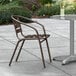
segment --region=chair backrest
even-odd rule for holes
[[[13,21],[14,26],[16,34],[16,35],[19,39],[18,35],[20,32],[23,36],[21,25],[23,23],[32,23],[33,21],[28,18],[22,16],[16,15],[12,15],[11,17]]]
[[[17,21],[15,21],[20,19],[16,16],[12,16],[12,18],[15,30],[16,34],[17,38],[18,37],[18,33],[21,33],[22,34],[21,24]]]

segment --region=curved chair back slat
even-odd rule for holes
[[[20,23],[14,20],[13,21],[16,34],[16,35],[18,38],[18,34],[21,33],[22,35],[22,31],[21,24]]]

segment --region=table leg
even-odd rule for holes
[[[72,61],[76,61],[76,56],[74,54],[74,20],[70,20],[70,55],[68,56],[61,56],[53,58],[53,60],[58,60],[62,60],[62,64],[66,64],[72,62]],[[62,59],[60,59],[60,58],[61,58]]]

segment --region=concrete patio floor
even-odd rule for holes
[[[62,64],[61,66],[61,60],[60,62],[58,61],[52,61],[52,63],[49,63],[47,52],[46,49],[47,51],[45,44],[43,43],[44,54],[45,56],[46,64],[46,68],[44,69],[41,61],[41,57],[40,52],[37,41],[26,41],[23,47],[20,57],[19,56],[19,60],[16,64],[15,59],[13,62],[11,67],[8,66],[10,59],[16,44],[17,40],[15,33],[15,31],[13,25],[2,25],[4,26],[0,26],[0,76],[76,76],[76,62],[71,63],[63,66]],[[41,23],[45,26],[47,33],[51,34],[50,35],[50,39],[49,37],[48,40],[49,44],[52,57],[52,58],[56,56],[67,55],[69,55],[70,50],[69,43],[69,21],[65,21],[63,22],[62,20],[46,19],[33,19]],[[28,31],[25,27],[26,26],[22,26],[24,33],[26,32],[31,33],[32,33],[32,30],[29,29]],[[75,33],[75,41],[76,39],[76,31]],[[76,46],[75,48],[75,54],[76,52]],[[75,42],[75,47],[76,45],[76,40]],[[76,21],[75,24],[76,26]],[[76,30],[76,27],[75,28]]]

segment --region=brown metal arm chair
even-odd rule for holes
[[[12,15],[11,17],[13,21],[14,26],[17,38],[18,38],[18,41],[13,53],[13,54],[9,63],[9,66],[11,66],[11,64],[15,55],[17,48],[20,42],[22,42],[21,46],[20,47],[19,51],[16,58],[16,63],[18,60],[19,56],[21,52],[21,50],[26,39],[27,40],[38,40],[41,52],[42,60],[44,68],[46,67],[45,64],[45,62],[43,52],[41,43],[45,41],[46,41],[47,48],[50,62],[51,62],[51,58],[50,51],[47,39],[50,35],[46,34],[46,32],[44,26],[36,21],[34,21],[28,18],[22,16],[16,15]],[[34,30],[36,34],[31,35],[27,35],[25,36],[22,31],[21,24],[22,24],[28,27],[33,29]],[[38,30],[30,24],[32,23],[36,23],[42,27],[44,34],[39,34]],[[18,35],[20,32],[23,38],[20,38]]]

